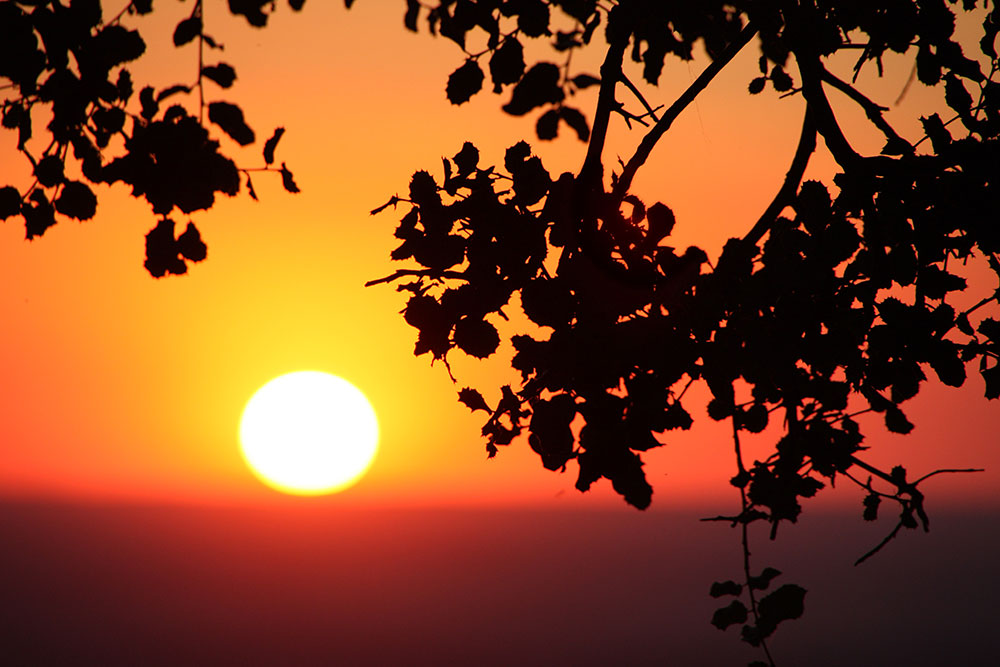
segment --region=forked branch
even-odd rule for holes
[[[656,124],[643,138],[635,152],[625,166],[613,190],[614,200],[620,200],[628,191],[638,169],[645,163],[659,139],[663,136],[679,115],[732,59],[757,34],[757,27],[749,22],[717,59],[713,61],[667,110]]]

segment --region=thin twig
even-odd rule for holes
[[[741,524],[741,539],[743,555],[743,566],[746,584],[746,588],[751,605],[751,611],[755,626],[759,627],[760,623],[756,597],[751,582],[749,539],[748,534],[748,522],[744,521]],[[732,418],[734,446],[739,475],[747,473],[743,462],[739,433],[735,418]],[[749,506],[745,486],[740,486],[741,506],[741,516],[747,516]],[[776,666],[771,655],[765,637],[760,637],[760,644],[771,667]]]
[[[656,118],[655,111],[643,96],[641,92],[625,74],[621,72],[620,79],[636,97],[646,110],[647,114],[656,122],[659,122],[659,118]],[[660,106],[656,108],[662,108],[662,104]]]
[[[964,473],[985,472],[985,469],[979,468],[968,468],[964,469],[939,469],[925,475],[916,480],[912,483],[914,486],[929,478],[942,473]]]
[[[905,84],[899,95],[893,103],[893,106],[898,106],[906,96],[916,77],[917,73],[917,66],[915,61],[911,71]]]
[[[888,140],[896,142],[903,142],[909,145],[883,117],[882,112],[888,109],[877,104],[861,93],[851,85],[841,80],[821,65],[821,76],[823,81],[828,83],[845,94],[862,107],[870,121],[885,135]]]
[[[666,132],[679,115],[732,59],[757,33],[757,27],[752,23],[748,23],[734,40],[717,59],[713,61],[666,111],[658,122],[643,138],[635,152],[626,165],[613,190],[614,200],[620,200],[628,191],[638,169],[644,164],[658,141]]]
[[[199,124],[203,123],[204,107],[203,82],[203,47],[204,39],[203,34],[204,30],[203,7],[202,0],[198,0],[195,10],[197,16],[199,20],[198,45],[198,77],[197,82],[199,97]]]
[[[372,280],[365,283],[365,287],[369,287],[375,285],[393,281],[399,278],[409,276],[426,277],[434,279],[443,279],[441,278],[468,280],[463,272],[446,270],[441,271],[430,269],[399,269],[392,274],[381,278]]]
[[[854,563],[855,566],[859,565],[877,553],[889,543],[893,539],[894,539],[904,524],[900,521],[896,526],[881,542],[858,559]]]

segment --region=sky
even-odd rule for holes
[[[697,518],[738,511],[729,433],[704,413],[705,393],[691,396],[696,427],[643,456],[655,499],[646,514],[627,506],[603,480],[584,495],[574,490],[575,467],[563,474],[546,471],[525,442],[517,441],[487,462],[480,418],[457,402],[457,390],[471,384],[495,402],[499,385],[514,381],[508,346],[482,364],[452,354],[455,385],[442,366],[412,355],[415,333],[399,316],[406,299],[389,285],[363,286],[399,268],[389,260],[398,213],[371,214],[422,168],[440,175],[441,161],[472,140],[486,163],[500,163],[505,147],[526,138],[552,174],[579,169],[586,147],[565,131],[552,143],[534,139],[534,115],[516,119],[498,111],[503,99],[485,91],[458,108],[447,103],[444,83],[463,58],[453,42],[404,32],[399,0],[360,0],[347,12],[341,2],[309,1],[298,15],[281,3],[266,30],[253,30],[218,3],[206,3],[206,29],[226,46],[218,58],[235,66],[239,77],[230,91],[207,86],[207,100],[239,102],[260,141],[244,150],[222,139],[241,167],[262,167],[261,144],[279,125],[287,130],[276,153],[294,172],[301,194],[285,193],[276,174],[254,174],[258,203],[244,193],[191,216],[208,245],[208,257],[183,276],[152,279],[143,267],[145,235],[156,223],[147,203],[130,198],[125,186],[100,187],[98,215],[86,223],[64,220],[30,243],[14,219],[0,225],[0,285],[0,580],[5,651],[23,664],[483,664],[743,664],[760,656],[707,623],[718,602],[706,595],[710,582],[742,576],[737,532]],[[754,538],[754,567],[775,566],[808,589],[807,614],[774,642],[779,664],[989,664],[997,649],[992,621],[1000,545],[994,529],[1000,507],[999,404],[983,399],[983,382],[971,367],[966,387],[956,390],[929,384],[906,406],[916,429],[910,436],[891,435],[875,419],[865,422],[869,461],[887,467],[902,462],[914,475],[940,468],[985,467],[983,473],[935,477],[923,485],[934,528],[928,535],[908,533],[857,569],[851,563],[891,529],[891,516],[875,524],[861,522],[861,492],[842,484],[812,500],[797,527],[784,526],[776,543]],[[759,54],[754,43],[738,56],[679,118],[635,180],[633,191],[647,202],[663,201],[676,212],[675,246],[700,245],[714,258],[729,237],[742,235],[769,203],[791,159],[800,126],[801,102],[745,93]],[[381,422],[380,450],[369,472],[353,488],[311,499],[281,494],[259,482],[240,456],[237,434],[242,408],[257,389],[277,375],[319,369],[345,378],[367,394]],[[158,2],[152,17],[128,20],[146,37],[149,54],[130,69],[159,89],[195,78],[196,47],[173,48],[169,35],[193,3]],[[887,106],[901,95],[912,64],[889,57],[882,80],[866,69],[858,85]],[[936,109],[929,93],[916,83],[887,116],[906,137],[917,135],[917,115]],[[649,101],[668,104],[700,73],[705,60],[670,62]],[[10,132],[0,133],[0,183],[26,187],[31,179]],[[859,151],[876,152],[881,144],[856,110],[832,97]],[[641,136],[614,119],[605,158],[628,158]],[[821,147],[805,177],[829,180],[835,166]],[[744,442],[750,457],[767,455],[774,429]],[[593,55],[573,59],[578,72],[598,73]],[[591,89],[573,101],[588,113],[596,101]],[[990,290],[979,267],[970,266],[969,280]],[[834,66],[847,79],[853,59]]]
[[[417,168],[440,172],[440,160],[473,140],[486,162],[499,162],[506,147],[525,137],[553,173],[579,168],[585,146],[565,132],[553,143],[533,139],[534,116],[515,118],[499,113],[501,99],[484,91],[467,104],[452,107],[444,96],[445,77],[463,61],[453,42],[404,32],[398,6],[369,0],[347,11],[338,3],[308,3],[300,15],[281,7],[266,30],[252,29],[209,2],[205,24],[226,47],[217,57],[236,66],[239,79],[229,91],[208,86],[207,100],[238,101],[261,141],[278,125],[287,128],[276,154],[293,169],[302,194],[286,194],[274,174],[254,174],[259,203],[243,194],[192,216],[208,245],[208,258],[183,276],[153,280],[142,267],[144,235],[156,223],[146,203],[129,198],[125,186],[100,187],[98,215],[89,222],[64,221],[30,243],[13,219],[0,226],[0,309],[4,314],[0,416],[0,494],[10,497],[237,504],[294,502],[261,485],[247,469],[238,451],[237,425],[243,406],[256,389],[277,375],[296,370],[321,370],[342,376],[366,393],[378,413],[382,431],[379,455],[365,479],[336,497],[310,501],[348,504],[622,506],[605,482],[584,496],[572,489],[576,473],[551,474],[521,440],[487,462],[479,419],[456,401],[457,389],[472,384],[494,401],[498,386],[513,380],[507,347],[486,363],[471,363],[458,352],[451,357],[459,384],[453,384],[442,366],[411,355],[416,333],[398,316],[406,298],[387,285],[364,288],[364,282],[391,273],[396,215],[390,210],[372,218],[368,212],[405,188]],[[634,191],[649,202],[662,199],[677,213],[676,245],[698,244],[715,257],[727,238],[742,234],[766,206],[783,176],[798,136],[800,103],[744,92],[755,68],[756,46],[751,46],[685,111],[636,179]],[[909,437],[888,435],[876,422],[868,429],[871,461],[925,472],[938,467],[986,467],[986,473],[933,481],[927,492],[947,503],[996,505],[1000,457],[996,445],[997,403],[986,403],[979,375],[972,371],[964,389],[927,388],[909,404],[917,430]],[[712,424],[702,413],[691,433],[669,434],[668,445],[644,455],[657,503],[668,507],[726,500],[733,464],[724,425]],[[129,20],[146,36],[149,54],[131,68],[135,78],[160,87],[192,80],[197,62],[193,44],[176,50],[169,42],[172,27],[190,5],[164,2],[150,18]],[[889,60],[885,78],[862,77],[862,88],[881,101],[895,100],[909,75],[909,62]],[[653,103],[667,103],[698,75],[704,62],[669,63]],[[0,136],[0,179],[22,187],[30,182],[9,131]],[[928,99],[919,83],[888,116],[913,137],[915,112]],[[605,159],[626,158],[641,136],[615,121]],[[226,144],[240,166],[261,167],[260,142],[246,149]],[[853,110],[844,107],[861,150],[878,147]],[[822,149],[814,158],[806,178],[830,177],[833,164]],[[856,504],[861,496],[850,490],[819,502]],[[598,72],[593,56],[576,59],[577,72]],[[587,111],[595,103],[592,89],[575,100]],[[765,451],[769,442],[759,438],[750,451]]]

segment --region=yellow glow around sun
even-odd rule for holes
[[[270,381],[255,393],[245,407],[240,424],[240,439],[243,455],[252,471],[266,484],[282,492],[301,495],[321,495],[343,490],[361,479],[374,460],[378,441],[378,424],[374,410],[362,392],[345,380],[323,372],[301,371],[280,376]]]

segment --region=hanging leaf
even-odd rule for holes
[[[573,77],[571,80],[578,89],[585,89],[600,84],[600,79],[590,74],[580,74]]]
[[[236,74],[233,67],[225,63],[219,63],[215,65],[206,66],[202,68],[202,75],[208,78],[224,89],[232,86],[236,78]]]
[[[283,161],[280,171],[282,179],[282,183],[285,190],[291,193],[298,193],[301,191],[294,180],[292,172],[288,169],[285,163]]]
[[[711,623],[720,630],[724,630],[730,626],[735,624],[744,623],[748,617],[748,613],[746,608],[739,600],[734,600],[727,606],[716,610],[713,615]]]
[[[255,138],[254,132],[245,122],[242,110],[236,105],[225,102],[213,102],[208,105],[208,114],[209,120],[217,125],[227,134],[241,145],[248,145],[254,142]]]
[[[19,191],[15,188],[11,186],[5,186],[0,189],[0,220],[5,220],[10,217],[20,214],[21,208],[21,197]]]
[[[742,585],[732,580],[721,582],[715,582],[711,585],[710,592],[710,596],[714,598],[722,597],[727,595],[736,596],[740,595],[743,589]]]
[[[459,401],[468,407],[471,411],[482,410],[488,413],[492,412],[482,395],[475,389],[467,387],[458,392]]]
[[[489,62],[489,68],[494,87],[494,92],[500,93],[503,85],[518,83],[525,70],[525,63],[523,53],[523,47],[515,37],[508,37],[493,54]]]
[[[558,133],[558,126],[560,115],[558,109],[550,109],[541,115],[536,122],[536,134],[540,140],[551,140],[556,138]]]
[[[503,106],[503,110],[509,114],[519,116],[526,114],[533,109],[546,104],[561,102],[564,96],[562,89],[559,85],[560,73],[559,67],[552,63],[543,62],[536,64],[529,70],[524,75],[514,88],[510,102]]]
[[[81,221],[92,219],[96,212],[97,198],[86,184],[78,181],[68,181],[62,188],[59,196],[54,202],[56,210],[60,213]]]
[[[193,16],[179,22],[177,25],[173,34],[173,42],[176,48],[192,41],[202,31],[202,22],[200,17]]]
[[[559,111],[560,118],[570,126],[575,132],[579,140],[583,142],[588,141],[590,134],[590,129],[586,117],[577,109],[570,107],[562,106]]]
[[[473,95],[481,90],[484,77],[483,72],[475,60],[468,59],[465,63],[452,73],[449,77],[446,88],[446,96],[452,104],[459,105],[468,101]]]
[[[500,341],[498,332],[492,324],[484,320],[470,317],[464,317],[455,325],[453,337],[456,346],[470,356],[482,359],[491,356],[496,350]]]
[[[283,127],[277,127],[271,137],[266,141],[263,150],[263,156],[266,164],[271,165],[274,161],[274,153],[277,145],[285,131]]]

